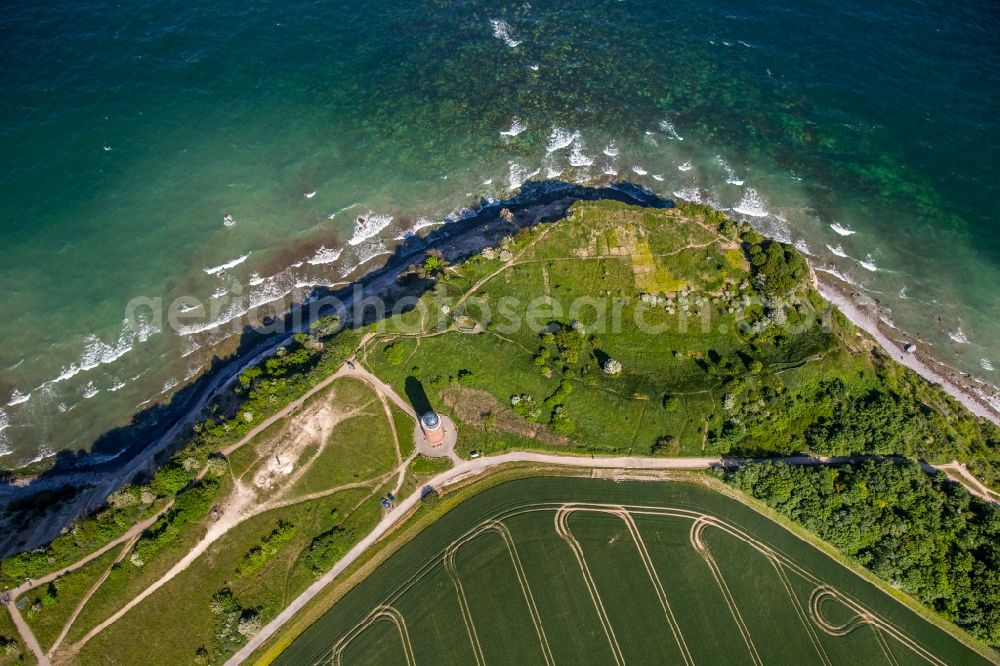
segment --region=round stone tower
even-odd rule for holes
[[[440,416],[436,413],[432,411],[423,414],[420,418],[420,426],[427,443],[436,446],[440,445],[444,440],[445,433]]]

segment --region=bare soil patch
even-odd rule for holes
[[[445,405],[451,409],[461,421],[484,429],[484,419],[491,414],[496,418],[493,428],[524,437],[538,440],[546,444],[564,446],[569,444],[569,439],[552,433],[543,425],[527,421],[486,391],[462,386],[451,386],[441,392]]]

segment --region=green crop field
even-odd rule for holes
[[[460,504],[409,542],[338,602],[279,656],[276,664],[414,664],[557,663],[800,664],[962,664],[991,663],[989,659],[789,531],[745,505],[702,485],[686,482],[627,482],[567,477],[538,477],[503,483]]]

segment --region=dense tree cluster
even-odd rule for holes
[[[287,543],[292,539],[295,534],[296,529],[295,525],[281,519],[271,533],[261,539],[260,543],[250,548],[244,555],[237,569],[238,575],[247,575],[258,570]]]
[[[349,549],[355,541],[355,535],[352,531],[340,525],[336,526],[314,538],[304,555],[304,564],[318,577],[330,569]]]
[[[826,455],[874,454],[903,456],[937,462],[959,459],[969,463],[970,469],[988,483],[995,484],[999,478],[997,461],[1000,448],[1000,428],[973,416],[922,380],[886,362],[876,367],[874,373],[845,374],[801,385],[794,391],[788,390],[777,375],[763,376],[753,381],[738,379],[727,381],[724,387],[728,397],[725,420],[710,429],[709,435],[713,448],[721,454],[758,455],[788,454],[804,452]]]
[[[928,476],[916,464],[874,459],[856,466],[828,467],[796,467],[781,463],[749,464],[729,473],[727,481],[802,525],[878,575],[993,646],[1000,646],[1000,510],[975,498],[942,475]]]
[[[801,284],[808,271],[805,260],[792,246],[772,240],[757,240],[758,236],[749,231],[746,235],[749,243],[747,251],[758,291],[768,296],[784,296]]]
[[[185,488],[176,494],[173,506],[148,529],[144,533],[134,548],[131,558],[133,564],[141,566],[166,545],[176,540],[188,525],[205,517],[208,513],[219,491],[219,482],[214,479],[204,479]]]

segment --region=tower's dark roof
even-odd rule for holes
[[[435,412],[431,411],[426,413],[421,416],[421,422],[424,427],[429,429],[436,428],[440,423],[440,418]]]

